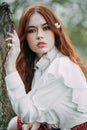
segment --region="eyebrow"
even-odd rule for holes
[[[30,25],[32,26],[28,26],[28,28],[35,28],[37,26]],[[48,25],[48,23],[45,23],[40,26],[43,26]]]

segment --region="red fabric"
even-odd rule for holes
[[[23,123],[21,122],[21,118],[19,116],[17,119],[17,130],[22,130],[22,127]],[[41,124],[40,128],[37,130],[50,130],[47,126],[46,124]]]
[[[22,130],[22,128],[23,122],[22,124],[21,120],[19,116],[17,119],[17,128],[18,130]]]
[[[87,130],[87,122],[84,123],[79,125],[78,125],[70,129],[73,130]]]
[[[22,127],[23,123],[21,122],[21,118],[19,116],[17,119],[17,130],[22,130]],[[50,130],[47,126],[46,124],[41,124],[40,128],[37,130]]]
[[[72,129],[71,127],[71,130],[87,130],[87,122],[84,123],[76,126],[75,125]],[[22,124],[21,120],[19,116],[17,119],[17,128],[18,130],[22,130],[22,128],[23,122]],[[40,128],[37,130],[50,130],[47,126],[46,124],[41,124]]]

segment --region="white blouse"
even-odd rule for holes
[[[32,123],[36,121],[41,122],[47,122],[49,125],[62,128],[60,129],[63,130],[68,130],[73,127],[77,125],[82,123],[87,122],[87,83],[84,75],[82,71],[79,66],[71,61],[68,57],[63,55],[54,47],[35,64],[35,72],[32,84],[32,89],[27,95],[24,88],[24,85],[17,71],[11,74],[6,76],[5,78],[8,94],[14,110],[17,115],[21,117],[22,121],[26,123]]]

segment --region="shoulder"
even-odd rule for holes
[[[65,72],[69,71],[73,69],[80,69],[81,70],[79,66],[80,65],[78,65],[71,61],[69,57],[67,56],[62,55],[58,56],[54,59],[49,68],[49,71],[53,72],[57,74],[58,72],[61,73],[63,72],[61,71]]]
[[[82,82],[86,80],[84,74],[81,69],[79,65],[73,62],[68,58],[70,57],[64,56],[59,56],[61,57],[56,57],[52,63],[51,64],[49,68],[48,73],[50,73],[56,77],[57,78],[62,78],[64,81],[72,83],[70,82],[72,81],[73,82],[77,82],[77,79],[82,85],[81,81]]]
[[[54,64],[59,66],[60,67],[66,68],[70,69],[67,67],[71,67],[69,68],[76,66],[74,67],[79,67],[79,65],[75,63],[67,56],[59,56],[61,57],[56,57],[54,60]]]

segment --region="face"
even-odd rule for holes
[[[37,58],[38,56],[39,58],[46,53],[52,48],[53,48],[53,47],[55,43],[54,33],[52,32],[49,26],[44,18],[41,14],[37,13],[33,14],[30,18],[30,19],[27,29],[27,34],[26,38],[30,49],[37,54]]]

